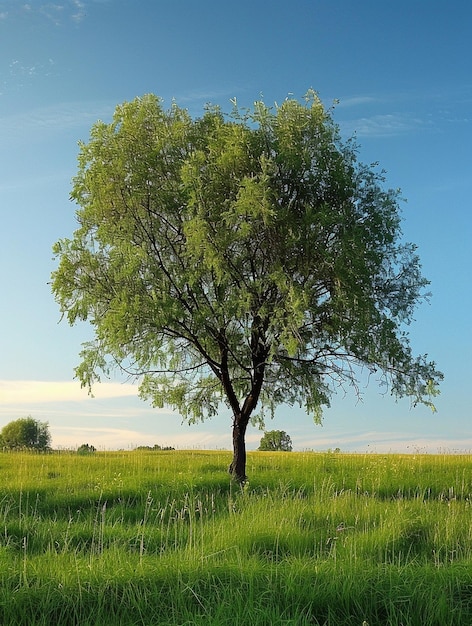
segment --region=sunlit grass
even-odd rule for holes
[[[270,624],[383,625],[472,624],[472,457],[439,455],[366,455],[299,453],[249,453],[248,462],[249,483],[243,488],[231,483],[226,470],[230,461],[229,452],[127,451],[80,456],[72,453],[48,454],[0,453],[0,624],[12,624],[142,624]]]

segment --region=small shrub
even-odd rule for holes
[[[87,443],[80,445],[77,450],[77,454],[82,455],[88,455],[92,454],[96,452],[96,448],[92,445],[90,445]]]

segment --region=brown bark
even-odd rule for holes
[[[251,343],[253,374],[251,390],[245,399],[241,407],[234,391],[228,372],[228,350],[225,342],[221,341],[221,381],[227,397],[232,408],[234,417],[232,438],[233,442],[233,459],[229,468],[229,472],[236,481],[243,485],[247,479],[246,474],[246,453],[245,436],[250,417],[257,405],[264,380],[265,364],[268,352],[265,346],[265,334],[268,324],[268,319],[263,323],[258,317],[252,331]]]
[[[244,419],[242,415],[240,414],[234,417],[232,437],[233,443],[233,459],[229,468],[229,472],[235,481],[242,484],[247,480],[246,471],[246,454],[245,435],[248,422],[248,418]]]

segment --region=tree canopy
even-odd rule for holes
[[[157,407],[170,406],[192,423],[217,414],[222,402],[232,410],[234,458],[230,470],[237,479],[245,479],[245,433],[249,420],[272,413],[278,404],[301,405],[317,422],[338,386],[351,385],[358,391],[359,367],[378,374],[394,395],[430,405],[441,375],[427,356],[413,356],[406,327],[427,286],[414,245],[403,242],[398,191],[384,189],[383,173],[358,161],[356,143],[342,141],[332,116],[312,90],[302,102],[290,98],[272,108],[259,101],[248,111],[235,106],[229,115],[211,106],[197,119],[174,103],[166,110],[158,97],[149,94],[116,107],[112,123],[96,122],[88,142],[81,145],[71,197],[77,204],[78,228],[70,239],[59,240],[53,248],[59,264],[52,277],[52,290],[69,324],[88,319],[94,329],[95,339],[84,345],[76,374],[83,385],[90,387],[115,366],[140,380],[140,395]]]
[[[44,451],[50,447],[51,439],[48,423],[33,419],[30,415],[10,422],[3,427],[0,434],[0,442],[3,447],[10,449],[31,449]]]
[[[260,443],[258,450],[261,451],[292,451],[292,442],[290,436],[284,431],[277,430],[273,430],[264,433],[263,437],[261,438]]]

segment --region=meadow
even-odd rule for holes
[[[51,626],[246,625],[388,626],[472,625],[472,455],[397,455],[318,453],[248,453],[249,482],[243,488],[231,483],[226,470],[231,459],[229,451],[124,451],[80,456],[71,452],[45,454],[0,452],[0,625],[5,626],[22,624]]]

